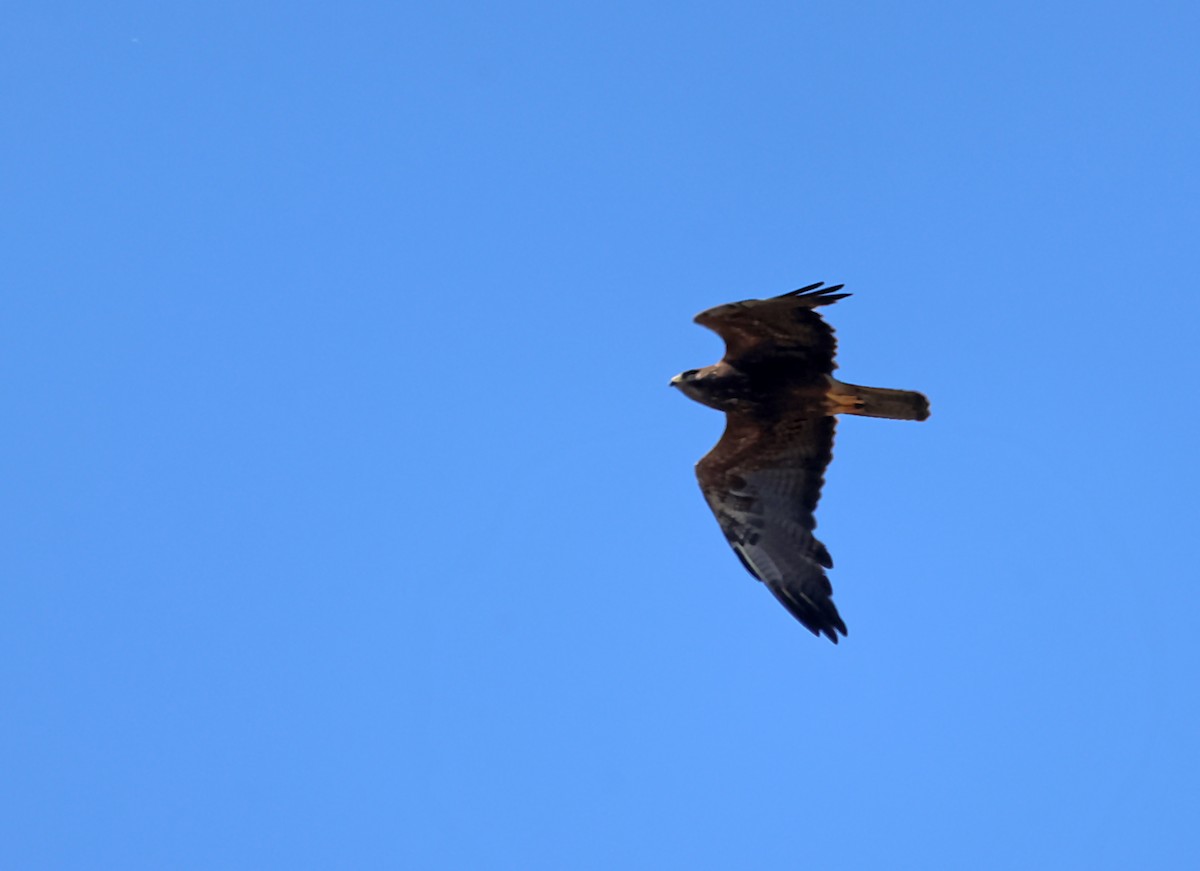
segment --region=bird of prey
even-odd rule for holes
[[[848,631],[832,600],[832,588],[825,572],[833,563],[825,546],[814,537],[814,516],[826,468],[831,459],[836,414],[922,421],[929,416],[929,401],[918,392],[851,385],[833,378],[836,342],[832,330],[816,309],[849,296],[838,292],[844,285],[823,288],[823,281],[774,298],[745,300],[711,308],[697,315],[694,321],[717,332],[727,347],[720,363],[680,373],[669,383],[693,400],[726,413],[726,428],[720,441],[695,467],[702,492],[734,551],[750,574],[765,584],[790,613],[811,632],[836,642]]]

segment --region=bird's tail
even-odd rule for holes
[[[867,387],[835,381],[829,395],[834,405],[834,412],[890,419],[922,421],[929,417],[930,412],[928,399],[919,392],[884,388]]]

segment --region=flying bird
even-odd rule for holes
[[[929,401],[918,392],[851,385],[833,377],[836,343],[832,329],[816,309],[847,297],[840,285],[824,288],[822,282],[774,298],[745,300],[714,307],[695,316],[695,322],[716,331],[726,343],[725,355],[717,364],[677,374],[670,382],[691,399],[726,413],[726,428],[720,441],[695,467],[701,490],[734,552],[751,575],[763,582],[787,610],[816,636],[824,635],[835,643],[848,632],[832,600],[832,588],[825,571],[833,566],[828,550],[814,535],[815,511],[832,450],[836,414],[922,421],[929,416]]]

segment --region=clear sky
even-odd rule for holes
[[[115,2],[10,4],[0,14],[0,402],[0,693],[0,867],[15,869],[1193,869],[1200,866],[1200,593],[1197,586],[1200,171],[1200,16],[1194,3]],[[924,390],[934,410],[926,424],[843,420],[818,517],[848,638],[836,647],[807,633],[738,565],[701,498],[691,468],[721,433],[721,417],[667,388],[672,374],[716,361],[721,341],[689,320],[701,308],[826,280],[855,293],[830,309],[847,381]]]

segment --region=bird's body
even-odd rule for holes
[[[832,330],[814,309],[848,296],[817,284],[774,298],[731,303],[702,312],[695,321],[716,331],[726,342],[726,356],[715,365],[682,373],[670,382],[692,399],[726,413],[726,430],[720,441],[695,467],[701,488],[729,543],[748,571],[763,583],[805,627],[836,642],[847,630],[833,603],[832,589],[824,570],[833,567],[828,551],[814,536],[815,512],[825,469],[831,460],[835,415],[841,413],[921,421],[928,417],[928,401],[918,392],[847,385],[832,376],[836,346]]]

